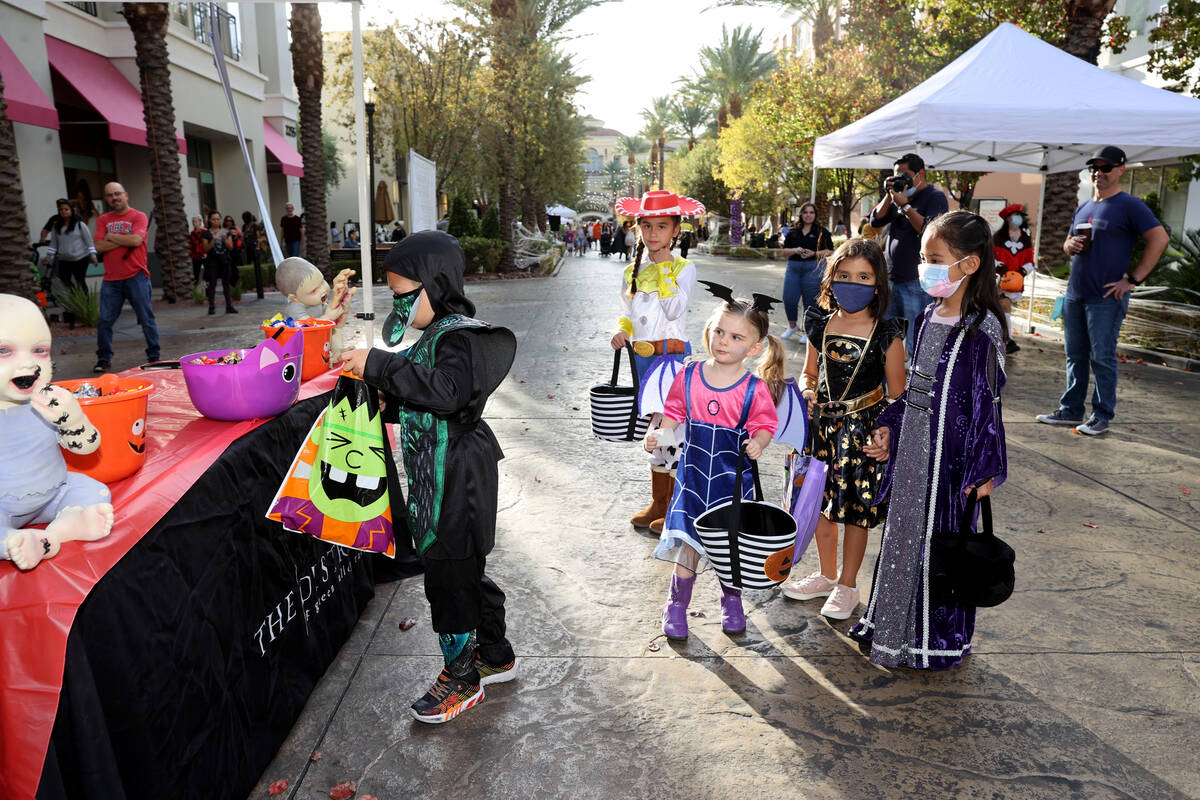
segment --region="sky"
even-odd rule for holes
[[[631,135],[643,126],[640,110],[650,105],[652,98],[677,92],[676,79],[691,75],[698,63],[696,54],[702,47],[720,43],[722,23],[731,28],[739,24],[763,31],[764,49],[787,28],[788,20],[778,8],[742,7],[705,10],[711,4],[705,0],[618,0],[587,10],[574,20],[566,31],[572,38],[561,47],[575,56],[576,72],[592,78],[577,96],[581,114],[602,120],[605,126]],[[347,4],[320,3],[323,27],[327,30],[350,30],[352,16]],[[421,12],[412,19],[436,20],[456,16],[451,6],[441,0],[421,0]],[[363,1],[363,26],[386,19],[390,3]]]

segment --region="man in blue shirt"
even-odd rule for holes
[[[909,334],[904,346],[910,358],[914,347],[915,327],[916,319],[933,299],[921,288],[917,268],[919,260],[921,235],[927,223],[935,217],[948,212],[948,202],[944,193],[927,183],[924,160],[919,155],[909,153],[894,162],[894,176],[906,176],[911,185],[902,190],[890,179],[887,184],[888,190],[883,198],[870,212],[870,225],[878,229],[890,224],[885,253],[891,284],[891,300],[886,317],[905,317],[909,323]]]
[[[1120,180],[1126,169],[1123,150],[1111,145],[1101,149],[1087,162],[1094,188],[1093,197],[1075,210],[1071,232],[1064,242],[1064,251],[1073,258],[1063,309],[1067,380],[1058,411],[1037,416],[1038,422],[1074,427],[1077,432],[1092,436],[1105,433],[1115,412],[1117,375],[1116,346],[1119,332],[1128,308],[1130,292],[1146,278],[1158,262],[1170,239],[1165,229],[1144,202],[1120,190]],[[1089,366],[1095,377],[1091,417],[1083,423],[1083,411],[1089,376]],[[1146,238],[1146,247],[1136,267],[1129,269],[1133,245],[1139,235]]]

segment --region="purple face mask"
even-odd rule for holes
[[[834,297],[839,307],[848,313],[855,313],[865,308],[870,304],[876,293],[876,287],[872,285],[845,281],[834,281],[831,286]]]

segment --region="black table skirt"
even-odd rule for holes
[[[233,443],[188,492],[96,586],[81,606],[68,639],[63,688],[38,794],[39,799],[86,798],[97,800],[246,798],[289,732],[313,688],[341,648],[373,593],[373,558],[284,530],[264,516],[293,458],[329,395],[308,399]]]

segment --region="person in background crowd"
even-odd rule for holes
[[[903,317],[909,321],[907,351],[912,354],[917,319],[932,299],[921,288],[917,272],[921,236],[926,225],[936,217],[949,211],[946,195],[927,183],[924,160],[918,155],[909,153],[894,161],[894,177],[888,180],[885,195],[870,213],[869,224],[876,228],[891,224],[885,251],[891,283],[892,304],[887,317]]]
[[[397,220],[394,223],[393,229],[391,233],[390,239],[393,243],[397,243],[403,240],[407,234],[401,221]]]
[[[146,341],[146,354],[149,361],[157,361],[160,357],[158,334],[151,298],[151,285],[147,257],[146,237],[148,222],[146,215],[129,206],[127,193],[121,183],[111,182],[105,185],[104,196],[112,210],[99,217],[94,235],[94,247],[104,260],[104,278],[101,286],[97,362],[93,369],[96,374],[110,370],[113,355],[112,344],[113,326],[127,298],[135,311]]]
[[[193,273],[193,283],[199,285],[203,269],[205,254],[203,239],[205,229],[202,218],[194,215],[191,219],[192,223],[192,229],[189,234],[189,254],[192,261]]]
[[[288,257],[297,257],[301,255],[304,232],[302,218],[296,215],[293,203],[288,203],[285,207],[286,212],[280,221],[280,228],[282,236],[284,255]]]
[[[221,215],[215,209],[209,216],[209,226],[203,235],[206,254],[205,263],[205,277],[207,284],[207,296],[209,304],[208,315],[215,315],[215,291],[218,280],[222,285],[227,314],[239,313],[233,304],[231,289],[231,276],[234,269],[233,258],[237,241],[234,231],[223,226]]]
[[[1005,315],[1005,328],[1008,333],[1006,352],[1011,355],[1021,349],[1012,338],[1011,319],[1012,305],[1023,297],[1024,276],[1034,267],[1033,245],[1028,228],[1025,224],[1024,208],[1019,204],[1011,204],[1000,211],[1001,225],[994,235],[993,240],[1000,293],[1000,303]]]
[[[335,221],[330,221],[330,232],[329,236],[330,246],[333,248],[340,248],[342,245],[342,236]]]
[[[90,231],[86,223],[77,215],[67,199],[58,199],[57,204],[58,209],[57,220],[49,235],[47,253],[41,263],[47,265],[56,262],[58,275],[65,285],[70,286],[74,285],[86,290],[86,275],[89,265],[98,263],[97,254]]]
[[[1169,234],[1143,201],[1120,190],[1120,180],[1125,171],[1126,154],[1120,148],[1110,145],[1101,149],[1086,162],[1093,182],[1093,197],[1075,209],[1071,233],[1064,242],[1063,251],[1072,257],[1070,275],[1063,306],[1067,380],[1058,411],[1036,416],[1040,423],[1074,427],[1078,433],[1093,436],[1105,433],[1115,413],[1117,377],[1116,347],[1119,333],[1128,308],[1130,292],[1148,277],[1169,243]],[[1092,414],[1086,422],[1082,420],[1090,366],[1096,382],[1091,398]],[[1136,267],[1130,268],[1133,245],[1138,236],[1145,237],[1146,247]]]
[[[263,233],[262,226],[250,211],[244,211],[242,215],[243,224],[242,231],[245,253],[245,257],[242,263],[253,263],[256,267],[260,267],[260,237]]]
[[[351,228],[347,233],[345,239],[344,248],[359,248],[360,244],[357,229]]]
[[[227,215],[223,218],[222,227],[225,229],[232,232],[234,236],[234,247],[231,251],[231,259],[235,266],[241,263],[245,263],[241,260],[244,244],[244,240],[240,229],[232,216]]]
[[[832,238],[827,230],[817,223],[817,209],[814,203],[805,203],[801,208],[799,221],[789,231],[783,242],[781,253],[788,257],[783,286],[783,304],[789,327],[779,337],[784,340],[798,335],[798,342],[805,342],[804,334],[798,325],[800,304],[806,309],[815,308],[824,275],[819,267],[820,260],[834,252]]]

